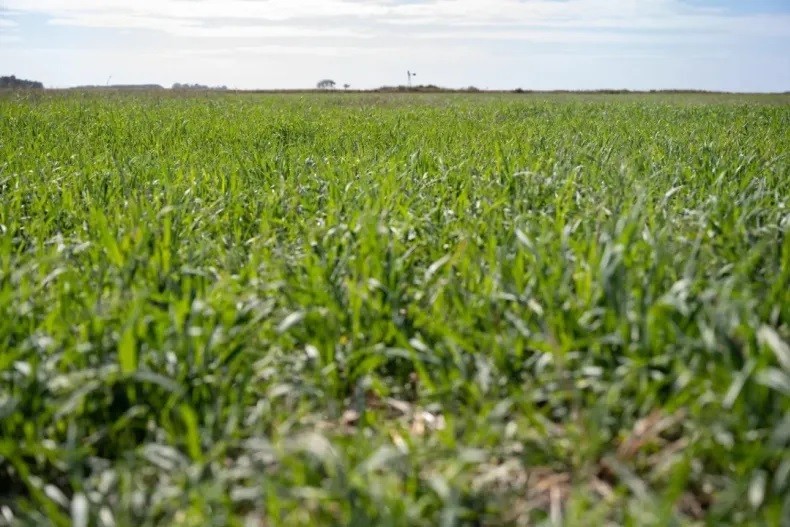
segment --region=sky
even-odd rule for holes
[[[457,88],[473,86],[483,89],[695,89],[749,92],[790,91],[790,0],[18,0],[0,0],[0,74],[41,81],[48,87],[87,85],[156,83],[167,87],[177,82],[227,86],[239,89],[309,88],[325,77],[359,90],[407,83],[407,71],[416,72],[415,83]]]

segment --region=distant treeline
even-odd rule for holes
[[[688,89],[661,89],[645,90],[609,89],[569,90],[565,89],[541,90],[517,88],[513,89],[482,89],[472,86],[461,88],[448,88],[431,84],[410,86],[401,85],[393,86],[382,86],[374,89],[334,90],[304,88],[284,89],[230,89],[226,86],[211,86],[199,84],[175,83],[168,89],[158,84],[137,84],[85,85],[68,88],[65,90],[84,91],[124,91],[147,92],[169,91],[186,92],[222,92],[247,93],[325,93],[329,92],[344,93],[477,93],[500,94],[512,93],[519,94],[607,94],[611,95],[642,94],[680,94],[715,95],[737,94],[732,92]],[[44,89],[42,82],[19,79],[12,75],[0,77],[0,89]],[[765,94],[767,95],[789,95],[790,91],[781,93]]]
[[[663,89],[641,90],[617,89],[598,89],[576,90],[565,90],[561,89],[549,90],[536,90],[517,88],[512,93],[542,93],[565,94],[644,94],[648,93],[665,94],[728,94],[733,92],[716,91],[693,89]]]
[[[446,92],[451,93],[474,93],[484,91],[474,86],[470,86],[465,88],[446,88],[430,84],[431,85],[403,86],[405,85],[393,86],[383,86],[372,91],[385,93],[392,92],[406,92],[429,93],[442,93]]]
[[[124,84],[114,84],[112,85],[88,85],[78,86],[70,89],[77,90],[103,90],[126,91],[163,91],[167,89],[160,84],[136,84],[132,85]],[[229,89],[225,86],[210,86],[198,84],[176,83],[172,85],[171,89],[177,91],[226,91]]]
[[[112,90],[135,91],[151,91],[166,90],[163,86],[156,84],[145,84],[133,85],[117,84],[115,85],[88,85],[78,86],[68,89],[77,90]]]
[[[36,81],[15,78],[14,74],[10,76],[4,76],[0,77],[0,88],[21,89],[44,89],[43,83]]]
[[[470,86],[465,88],[447,88],[434,85],[428,85],[406,86],[400,85],[398,86],[383,86],[371,91],[384,93],[393,92],[443,93],[474,93],[481,92],[498,93],[539,94],[543,93],[562,94],[632,94],[651,93],[674,94],[719,94],[728,92],[720,92],[704,90],[665,89],[661,90],[644,90],[610,89],[572,90],[538,90],[518,88],[510,90],[483,90],[474,86]]]
[[[206,91],[225,91],[228,89],[227,86],[210,86],[198,84],[186,84],[176,83],[172,85],[172,90],[183,90]]]

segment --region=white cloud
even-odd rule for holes
[[[454,32],[463,37],[507,40],[513,38],[514,32],[534,34],[538,40],[547,40],[541,34],[551,30],[587,31],[582,40],[595,40],[593,31],[599,32],[601,42],[612,42],[611,33],[661,32],[666,39],[676,32],[692,33],[724,32],[736,35],[790,36],[790,15],[764,15],[732,16],[722,9],[694,7],[679,0],[447,0],[429,0],[405,3],[392,0],[39,0],[32,4],[29,0],[5,0],[7,9],[49,16],[55,24],[88,27],[151,29],[182,37],[235,38],[326,36],[366,37],[373,31],[383,36],[414,33],[422,28],[443,35]],[[471,26],[475,32],[466,33]]]
[[[178,18],[160,18],[136,15],[124,16],[105,14],[90,14],[79,17],[62,17],[50,19],[49,23],[53,25],[100,28],[161,30],[173,36],[207,38],[234,38],[238,39],[318,37],[364,37],[369,35],[361,31],[353,29],[267,24],[207,26],[197,20]]]
[[[221,48],[199,49],[183,48],[166,52],[162,55],[168,58],[180,59],[198,57],[202,58],[213,57],[227,58],[244,56],[248,57],[295,56],[323,57],[374,56],[380,56],[385,53],[397,53],[397,48],[374,46],[361,46],[343,45],[318,47],[310,45],[285,45],[272,44],[268,45],[240,46]]]

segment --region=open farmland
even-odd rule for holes
[[[790,490],[790,97],[455,95],[206,95],[0,94],[0,523],[39,525],[286,525],[636,525],[789,525]]]

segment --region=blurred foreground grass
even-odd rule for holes
[[[790,109],[787,101],[649,96],[574,97],[338,95],[196,96],[58,94],[20,97],[0,96],[0,523],[40,525],[461,525],[746,524],[787,525],[790,512]]]

